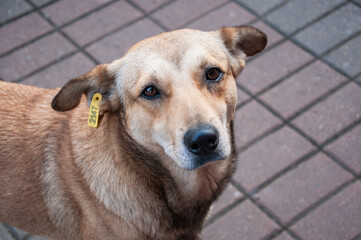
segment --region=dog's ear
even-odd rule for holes
[[[95,67],[90,71],[86,74],[76,78],[72,79],[62,87],[62,88],[54,98],[51,104],[52,108],[57,111],[66,111],[71,110],[78,106],[81,99],[82,94],[86,95],[88,104],[90,104],[93,95],[97,92],[101,93],[103,97],[99,106],[100,110],[100,115],[107,111],[116,111],[118,107],[119,103],[118,97],[116,96],[115,83],[115,76],[114,76],[108,72],[107,65],[103,64]]]
[[[219,30],[219,34],[230,54],[237,60],[239,65],[242,65],[237,68],[242,68],[244,64],[244,56],[252,56],[258,53],[264,49],[267,43],[267,35],[261,31],[253,27],[243,25],[245,26],[231,27],[224,27]]]

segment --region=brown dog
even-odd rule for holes
[[[232,125],[232,120],[236,104],[236,89],[235,78],[243,70],[245,57],[254,55],[264,49],[267,41],[266,35],[253,27],[243,26],[231,28],[223,28],[218,31],[204,32],[193,30],[180,30],[159,35],[145,40],[132,47],[124,57],[109,64],[97,66],[88,73],[70,81],[60,90],[50,90],[4,82],[0,82],[0,220],[32,233],[56,239],[168,239],[199,239],[203,223],[210,207],[220,194],[230,178],[235,166]],[[89,107],[92,97],[97,91],[101,94],[99,127],[91,128],[87,126]]]

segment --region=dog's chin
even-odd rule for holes
[[[205,156],[201,156],[195,155],[189,152],[181,153],[176,154],[175,159],[173,159],[177,164],[180,168],[182,168],[186,170],[195,170],[201,167],[205,166],[209,163],[213,162],[220,161],[227,159],[230,155],[231,154],[224,151],[216,151],[213,153]]]
[[[195,170],[212,162],[215,163],[215,162],[224,160],[230,157],[231,153],[231,148],[229,144],[222,144],[217,150],[212,153],[205,156],[196,155],[188,151],[184,145],[177,149],[174,145],[169,145],[165,148],[163,148],[166,155],[171,159],[181,168],[187,170]]]

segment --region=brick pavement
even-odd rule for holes
[[[162,32],[185,27],[207,30],[213,30],[225,25],[249,24],[260,28],[269,35],[269,44],[264,52],[249,59],[245,70],[237,80],[239,100],[235,117],[235,122],[238,168],[230,184],[214,207],[203,231],[203,239],[241,239],[314,240],[321,239],[354,240],[361,239],[361,0],[315,0],[311,1],[293,0],[124,0],[1,0],[0,5],[0,76],[2,80],[50,88],[61,86],[71,78],[84,73],[96,64],[109,62],[122,56],[130,46],[142,39]],[[45,239],[30,235],[5,224],[0,224],[0,240],[28,240]]]

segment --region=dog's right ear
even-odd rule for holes
[[[218,33],[228,51],[231,55],[235,61],[232,64],[232,69],[234,76],[238,75],[244,66],[244,60],[245,56],[252,56],[262,51],[265,47],[267,43],[267,35],[258,29],[251,26],[242,25],[237,27],[224,27],[219,30]]]
[[[66,111],[71,110],[78,106],[81,99],[82,94],[86,94],[88,105],[89,105],[94,94],[97,92],[101,93],[103,96],[99,106],[100,108],[100,115],[107,111],[113,111],[118,110],[119,100],[116,94],[115,85],[115,76],[109,73],[108,68],[107,70],[108,65],[103,64],[95,67],[90,71],[86,74],[76,78],[72,79],[62,87],[62,88],[54,98],[51,104],[52,108],[57,111]]]

